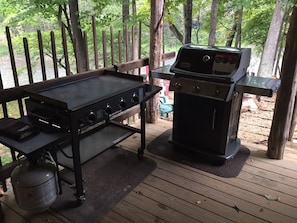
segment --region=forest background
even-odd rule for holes
[[[177,51],[183,43],[190,43],[197,45],[208,45],[246,47],[251,47],[253,54],[249,71],[257,74],[262,53],[265,52],[265,43],[269,33],[269,29],[275,21],[273,21],[273,15],[279,4],[281,16],[277,15],[277,21],[281,20],[281,29],[273,34],[277,42],[273,47],[275,52],[271,62],[273,66],[273,71],[269,72],[268,76],[279,76],[279,66],[283,51],[287,28],[288,18],[292,7],[296,4],[296,0],[279,0],[275,1],[267,0],[215,0],[211,1],[203,0],[167,0],[165,6],[164,39],[163,51]],[[81,0],[77,1],[69,0],[0,0],[0,56],[9,56],[5,33],[5,27],[10,27],[12,35],[15,54],[23,54],[23,37],[28,38],[31,50],[31,55],[37,57],[39,53],[36,38],[36,30],[42,30],[45,43],[50,41],[50,31],[59,30],[62,22],[70,27],[71,11],[71,5],[78,4],[79,12],[79,25],[82,31],[89,31],[92,26],[92,16],[96,17],[96,24],[99,28],[98,33],[103,30],[109,30],[111,26],[115,32],[126,28],[123,24],[128,24],[130,30],[141,22],[142,26],[141,35],[141,57],[149,55],[150,33],[150,0]],[[69,30],[70,41],[74,30]],[[133,60],[132,56],[124,60],[128,61]],[[186,27],[190,27],[189,35]],[[191,21],[189,21],[189,9]],[[132,39],[134,34],[131,30]]]

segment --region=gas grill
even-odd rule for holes
[[[280,81],[276,79],[247,76],[247,69],[250,62],[251,50],[248,48],[237,48],[205,46],[196,46],[188,44],[180,48],[176,60],[172,66],[167,66],[161,67],[152,71],[152,77],[171,80],[169,89],[174,92],[174,109],[172,135],[169,141],[179,148],[191,150],[208,159],[224,162],[229,159],[235,156],[240,147],[240,140],[237,136],[243,93],[249,93],[266,96],[271,96],[276,91],[280,84]]]
[[[85,199],[84,192],[81,165],[134,133],[141,133],[141,147],[138,151],[137,157],[141,159],[143,155],[145,147],[145,102],[154,95],[162,88],[144,83],[142,77],[106,70],[102,72],[91,72],[87,74],[75,75],[73,77],[60,80],[28,89],[26,93],[29,97],[26,101],[26,105],[28,116],[32,122],[43,128],[56,132],[69,132],[70,138],[62,142],[58,146],[57,152],[54,154],[58,164],[70,169],[74,171],[77,199],[81,201]],[[141,125],[140,129],[125,125],[115,121],[114,117],[136,105],[140,105],[140,111]]]

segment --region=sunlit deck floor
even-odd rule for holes
[[[104,223],[111,222],[121,223],[130,222],[175,222],[179,223],[202,222],[237,222],[241,223],[272,222],[280,223],[297,222],[297,147],[292,143],[288,143],[283,160],[269,160],[265,155],[267,149],[266,145],[251,143],[246,139],[241,142],[250,149],[251,154],[239,175],[234,178],[222,178],[157,156],[145,151],[145,155],[155,160],[157,164],[157,168],[141,183],[112,209],[107,214],[100,222]],[[9,192],[0,198],[6,218],[4,222],[10,223],[29,222],[69,222],[68,220],[50,210],[38,215],[30,215],[18,208],[14,202],[13,193]],[[172,122],[160,119],[154,124],[146,124],[147,144],[166,130],[172,127]],[[138,133],[120,143],[121,147],[135,152],[140,143],[140,137]],[[239,135],[244,135],[244,129],[241,128]]]

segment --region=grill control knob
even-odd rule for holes
[[[95,122],[96,120],[96,115],[94,111],[90,111],[88,116],[87,117],[88,121],[91,122]]]
[[[126,100],[125,102],[124,98],[121,98],[120,102],[119,103],[119,107],[121,108],[125,108],[126,106]]]
[[[214,92],[214,96],[219,96],[221,92],[220,89],[215,89]]]
[[[193,87],[193,91],[199,93],[201,91],[201,87],[198,85],[194,86]]]
[[[106,113],[108,114],[112,114],[112,107],[108,104],[107,103],[105,110]]]
[[[204,63],[205,62],[207,62],[212,58],[208,55],[204,55],[202,59]]]
[[[182,88],[182,84],[177,82],[176,83],[175,81],[174,86],[176,89],[181,89]]]
[[[138,102],[139,100],[139,98],[136,93],[133,93],[131,100],[133,102]]]

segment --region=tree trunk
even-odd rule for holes
[[[140,58],[139,53],[139,38],[138,33],[139,35],[138,28],[138,27],[135,23],[132,28],[132,56],[133,60],[136,60]],[[132,0],[132,11],[133,17],[135,17],[136,19],[137,13],[136,0]],[[139,73],[138,70],[134,70],[133,74],[136,75],[140,74]]]
[[[150,70],[159,67],[162,58],[163,40],[163,30],[164,16],[165,4],[165,0],[151,0],[151,11],[150,34],[150,57],[149,64]],[[146,117],[148,122],[153,123],[158,119],[159,115],[159,105],[158,94],[147,103],[147,108]],[[150,77],[150,83],[154,85],[159,85],[159,79]]]
[[[278,47],[279,38],[282,30],[282,26],[284,17],[284,12],[285,6],[284,8],[285,1],[281,0],[277,0],[273,15],[266,40],[261,58],[261,61],[259,67],[257,76],[266,77],[272,77],[275,61],[277,51]]]
[[[193,0],[187,0],[186,3],[183,4],[184,20],[184,37],[183,42],[184,44],[191,43],[191,39],[192,25],[192,8]]]
[[[233,23],[231,29],[227,38],[226,46],[231,47],[233,43],[234,38],[236,37],[235,42],[235,47],[239,47],[240,45],[241,26],[242,16],[243,10],[241,9],[243,8],[236,10],[234,13],[233,19]]]
[[[215,45],[216,39],[215,34],[216,36],[216,30],[217,16],[218,10],[219,0],[213,0],[212,3],[211,9],[211,13],[210,30],[208,42],[208,45],[212,46]]]
[[[128,24],[130,12],[129,7],[129,0],[122,0],[122,19],[123,23],[124,37],[125,46],[126,50],[125,61],[130,61],[131,58],[130,57],[131,53],[130,46],[129,29],[129,25]]]
[[[235,42],[235,47],[241,48],[241,39],[242,25],[243,9],[243,5],[238,11],[237,27],[236,37]]]
[[[273,120],[272,121],[272,125],[268,141],[268,147],[267,156],[271,158],[278,159],[282,159],[283,157],[284,149],[288,138],[290,126],[290,122],[291,122],[294,104],[294,100],[296,92],[297,70],[297,6],[295,6],[291,15],[289,31],[288,31],[286,44],[282,66],[281,79],[281,85],[278,91],[276,101]]]
[[[86,49],[85,43],[82,32],[80,24],[79,17],[78,0],[68,0],[70,15],[71,24],[73,35],[73,41],[74,49],[76,56],[76,60],[78,74],[79,73],[87,70]]]
[[[169,28],[173,34],[180,42],[181,43],[183,43],[183,34],[180,32],[179,31],[175,25],[169,21]]]
[[[226,45],[227,47],[231,47],[237,30],[237,11],[235,11],[233,18],[232,24],[233,23],[230,31],[227,37]]]

